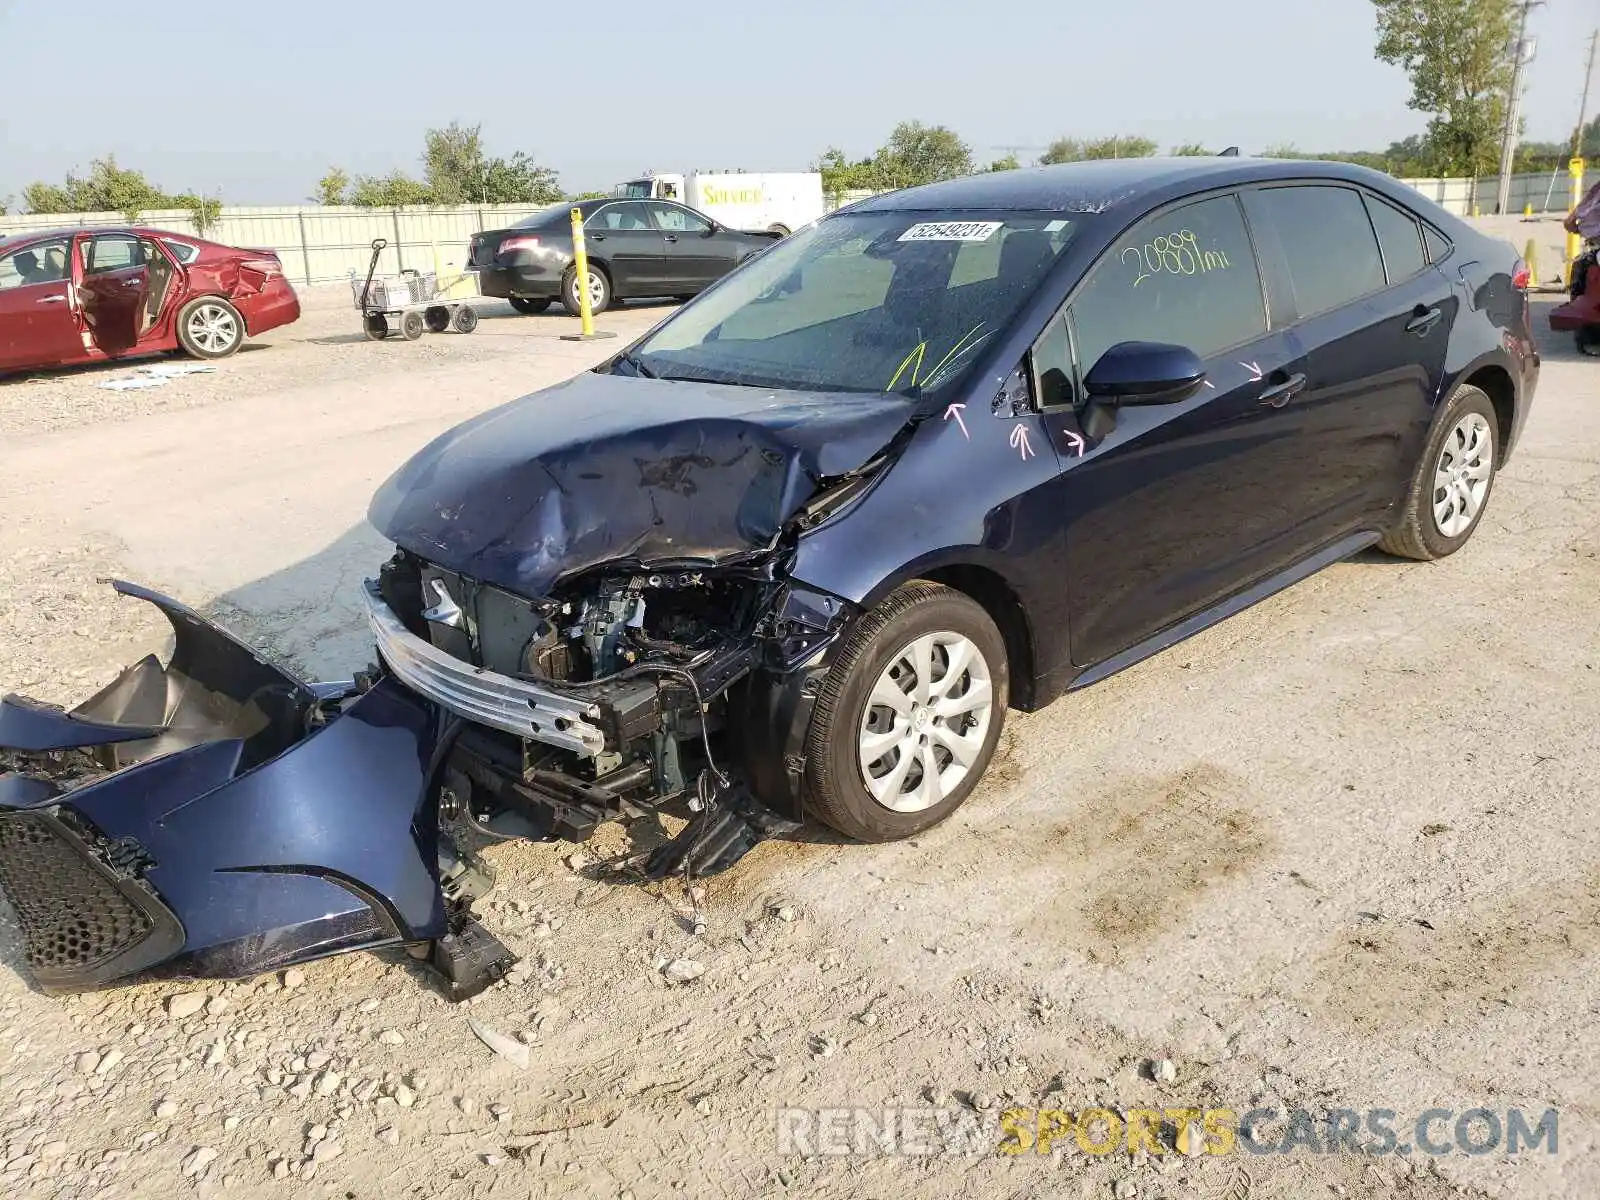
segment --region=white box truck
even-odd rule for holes
[[[700,211],[728,228],[746,231],[771,231],[786,235],[824,216],[824,203],[821,174],[813,172],[775,173],[649,173],[616,186],[615,194],[621,197],[674,200]]]

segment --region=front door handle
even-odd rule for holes
[[[62,295],[52,295],[37,300],[36,303],[41,304],[52,304],[65,303],[67,298]]]
[[[1405,327],[1407,332],[1424,335],[1441,319],[1443,314],[1441,308],[1435,307],[1422,311],[1420,307]]]
[[[1283,407],[1297,394],[1305,388],[1308,378],[1302,373],[1297,373],[1280,382],[1267,388],[1260,395],[1259,399],[1261,404],[1277,408]]]
[[[665,241],[672,243],[676,243],[678,239],[677,235],[673,234],[665,234]]]

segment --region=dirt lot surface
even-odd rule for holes
[[[1102,685],[1009,724],[996,770],[956,819],[912,842],[882,847],[843,846],[818,833],[764,846],[708,888],[703,935],[687,920],[681,887],[615,887],[590,878],[567,845],[505,847],[485,921],[526,958],[523,970],[466,1007],[447,1005],[401,955],[355,955],[239,984],[147,986],[60,1000],[29,989],[9,916],[0,932],[0,1185],[13,1196],[992,1196],[1199,1197],[1588,1197],[1600,1194],[1594,1081],[1600,1077],[1600,791],[1592,772],[1600,747],[1600,367],[1548,336],[1545,376],[1525,438],[1470,546],[1447,562],[1421,567],[1371,555],[1337,567]],[[345,295],[310,293],[305,319],[206,375],[143,392],[104,392],[105,368],[0,386],[0,688],[71,703],[162,639],[160,618],[95,582],[116,573],[177,593],[310,672],[332,676],[368,661],[353,597],[385,549],[362,521],[369,493],[408,454],[459,419],[570,374],[617,344],[560,342],[574,321],[494,310],[474,335],[364,343]],[[1467,1156],[1084,1154],[997,1154],[999,1111],[1014,1106],[1079,1109],[1091,1106],[1394,1110],[1402,1137],[1426,1109],[1559,1110],[1559,1152]],[[779,1153],[780,1107],[933,1107],[979,1129],[968,1154],[836,1157]],[[526,1070],[492,1053],[468,1030],[469,1016],[530,1046]],[[605,315],[601,326],[636,332],[667,311],[645,306]],[[591,861],[624,848],[614,831],[582,851]],[[662,969],[682,959],[705,973],[675,985]]]

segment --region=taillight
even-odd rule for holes
[[[241,261],[240,265],[242,269],[254,271],[269,277],[282,274],[281,262],[275,258],[254,258]]]
[[[1530,272],[1527,264],[1519,258],[1512,272],[1512,283],[1516,289],[1525,291],[1531,286]]]
[[[502,255],[521,250],[536,250],[540,244],[539,238],[534,236],[514,236],[502,240],[497,252]]]

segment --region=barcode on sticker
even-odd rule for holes
[[[940,222],[920,223],[909,228],[898,238],[899,242],[932,241],[982,242],[987,240],[1003,227],[1003,221],[969,221],[965,222]]]

